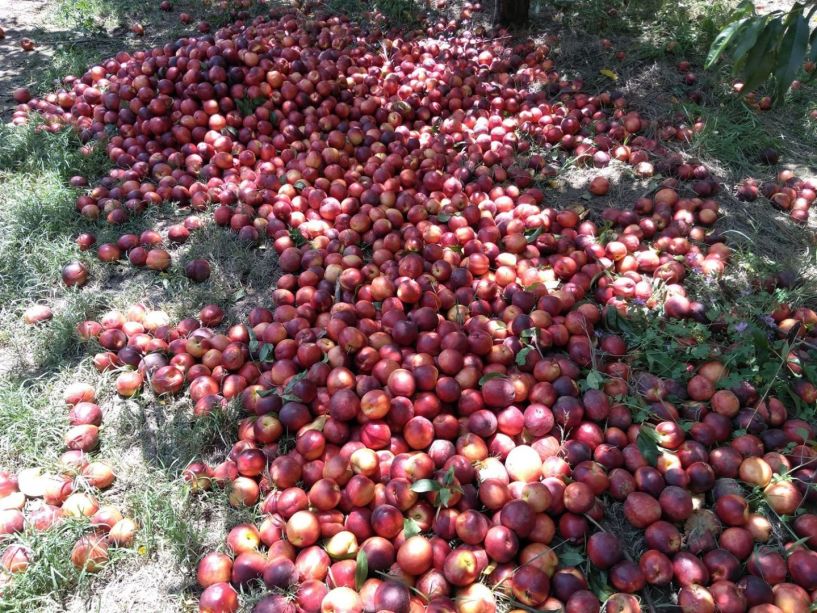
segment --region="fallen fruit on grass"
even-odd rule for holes
[[[34,305],[27,308],[23,315],[23,319],[26,324],[32,325],[50,320],[53,316],[52,310],[46,305]]]
[[[94,573],[102,569],[108,560],[108,541],[106,537],[95,535],[84,535],[78,540],[71,551],[71,563],[79,570]]]
[[[89,272],[87,266],[81,262],[75,261],[64,266],[62,270],[62,279],[66,286],[71,287],[81,287],[85,285],[89,278]]]
[[[125,517],[119,520],[112,526],[108,535],[108,539],[111,545],[119,547],[131,547],[134,542],[136,533],[138,532],[139,526],[133,519]]]
[[[7,573],[15,574],[24,572],[28,567],[32,560],[32,551],[28,548],[19,544],[10,544],[5,548],[0,556],[0,565]]]
[[[208,279],[211,272],[209,262],[204,259],[193,259],[185,265],[185,275],[195,282],[200,283]]]

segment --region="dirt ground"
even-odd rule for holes
[[[11,97],[12,92],[16,87],[29,86],[33,83],[34,72],[43,66],[53,54],[54,49],[51,43],[52,36],[59,31],[47,20],[48,0],[0,0],[0,25],[5,31],[5,38],[0,41],[0,116],[6,115],[14,103]],[[35,41],[35,49],[30,52],[23,51],[19,43],[24,37]]]

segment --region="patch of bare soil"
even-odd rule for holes
[[[178,568],[172,555],[164,553],[153,560],[143,563],[135,561],[111,565],[95,584],[96,588],[91,595],[74,598],[65,609],[70,613],[106,612],[110,611],[127,612],[144,612],[167,613],[182,610],[183,592],[189,585],[188,571]]]
[[[46,13],[49,0],[0,0],[0,25],[5,31],[5,38],[0,41],[0,116],[4,116],[16,105],[12,98],[12,93],[15,88],[32,84],[37,70],[44,67],[54,52],[54,46],[47,41],[51,39],[51,35],[59,31],[53,25],[49,25]],[[20,43],[23,38],[28,38],[35,42],[35,50],[27,52],[21,48]]]

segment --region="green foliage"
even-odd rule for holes
[[[701,49],[708,48],[728,18],[728,12],[723,2],[701,2],[697,0],[644,0],[637,2],[629,2],[622,0],[542,0],[560,11],[563,24],[570,29],[582,29],[589,33],[611,35],[622,33],[638,39],[646,45],[637,54],[648,57],[661,57],[670,51],[691,59],[697,58]]]
[[[74,544],[81,535],[88,533],[90,521],[86,518],[68,518],[46,531],[37,531],[30,529],[8,541],[20,544],[31,549],[31,562],[26,572],[19,574],[4,590],[3,597],[0,601],[0,613],[20,613],[34,611],[55,611],[64,609],[60,602],[64,594],[81,592],[87,589],[94,575],[76,569],[70,559],[70,552]],[[132,554],[130,550],[110,548],[109,553],[110,558],[109,563],[114,563],[118,559]]]
[[[367,555],[364,549],[360,549],[356,557],[355,580],[355,586],[357,590],[361,589],[368,576],[369,568]]]
[[[367,3],[360,0],[327,0],[326,5],[329,12],[335,14],[344,14],[364,23],[369,22],[389,28],[409,29],[419,25],[425,12],[425,7],[417,0],[376,0],[372,3]]]
[[[612,309],[607,311],[606,327],[623,335],[631,349],[633,372],[644,371],[685,384],[694,374],[694,366],[710,359],[717,359],[726,367],[727,373],[717,384],[718,389],[728,389],[742,382],[753,384],[761,400],[772,394],[782,400],[793,413],[805,419],[815,419],[817,407],[806,405],[793,390],[793,386],[800,377],[813,384],[817,384],[817,348],[803,341],[794,331],[786,336],[779,335],[776,325],[768,315],[777,299],[768,293],[744,298],[742,303],[714,305],[707,314],[708,324],[691,320],[660,320],[646,312],[635,312],[625,318]],[[652,416],[649,407],[640,397],[631,396],[624,401],[633,407],[635,422],[647,421]],[[655,442],[649,429],[642,428],[638,444],[646,458],[651,452]]]
[[[443,477],[441,481],[430,479],[421,479],[413,483],[411,488],[414,493],[432,493],[434,496],[434,503],[437,508],[447,508],[452,498],[455,493],[462,493],[462,489],[457,483],[454,474],[454,470],[452,466]]]
[[[705,66],[710,69],[722,57],[727,56],[731,59],[733,72],[744,84],[744,91],[749,92],[768,82],[771,88],[774,102],[778,103],[782,101],[791,84],[803,70],[805,62],[810,62],[812,66],[817,58],[817,29],[812,29],[809,23],[817,10],[817,2],[796,2],[788,11],[777,10],[761,15],[756,12],[753,1],[744,0],[732,14],[730,22],[720,33],[710,47]]]
[[[691,102],[685,102],[679,107],[691,124],[698,118],[703,118],[703,130],[693,133],[691,143],[692,151],[699,156],[716,161],[740,174],[749,174],[757,163],[759,153],[768,147],[781,148],[780,139],[774,137],[763,123],[764,118],[746,104],[743,99],[734,97],[727,99],[716,108],[701,106]]]

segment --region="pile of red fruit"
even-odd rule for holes
[[[613,311],[626,314],[635,300],[669,317],[708,320],[703,306],[689,299],[682,283],[689,272],[717,278],[728,264],[730,249],[707,230],[718,217],[717,186],[706,168],[668,154],[661,142],[637,134],[647,125],[617,94],[588,95],[555,72],[546,47],[525,43],[513,47],[433,26],[425,37],[390,38],[364,31],[341,18],[284,17],[233,26],[149,52],[119,55],[70,84],[71,89],[20,107],[18,121],[37,109],[49,125],[76,124],[87,142],[104,141],[115,168],[76,203],[81,215],[118,224],[166,200],[199,214],[214,205],[214,220],[250,242],[271,238],[283,273],[271,295],[273,308],[254,308],[247,321],[218,332],[224,313],[213,304],[178,324],[140,307],[80,325],[80,335],[102,346],[93,363],[101,370],[121,368],[116,390],[131,397],[148,383],[156,395],[189,392],[197,416],[218,410],[235,397],[247,415],[239,422],[239,439],[217,467],[194,462],[184,473],[193,488],[225,487],[232,505],[261,505],[262,524],[234,526],[227,538],[227,553],[208,553],[198,567],[202,612],[236,611],[239,589],[261,581],[271,591],[254,608],[260,612],[416,612],[494,613],[500,605],[531,610],[599,611],[638,611],[647,586],[663,586],[683,611],[806,612],[817,593],[817,516],[799,511],[814,505],[817,468],[814,425],[790,417],[783,403],[747,382],[724,387],[727,364],[713,359],[691,364],[689,381],[675,382],[631,370],[627,342],[602,324]],[[554,171],[536,150],[557,147],[585,163],[604,167],[612,158],[632,164],[642,177],[658,171],[670,178],[627,210],[604,211],[605,232],[582,211],[549,209],[533,178]],[[99,258],[164,269],[171,264],[162,233],[151,231],[98,247]],[[647,551],[634,560],[605,512],[616,507],[643,536]],[[781,334],[813,335],[817,313],[781,308],[775,314]],[[179,242],[200,224],[197,216],[166,231],[169,242]],[[650,407],[642,424],[621,399],[636,394]],[[581,568],[563,552],[582,544],[591,565]],[[87,280],[87,269],[75,266],[63,277],[77,286]],[[809,403],[817,399],[814,385],[801,381],[795,390]],[[662,127],[662,138],[685,140],[688,128]],[[598,180],[593,193],[606,193],[606,181]]]
[[[47,530],[68,518],[87,519],[87,531],[75,544],[70,555],[75,568],[85,572],[96,572],[108,559],[108,546],[132,546],[137,528],[136,521],[126,517],[113,505],[100,505],[94,492],[107,489],[115,482],[115,476],[110,464],[90,456],[98,446],[103,413],[95,401],[95,389],[88,384],[77,383],[67,386],[63,398],[69,409],[69,428],[65,434],[65,452],[59,457],[59,471],[47,472],[40,468],[23,469],[17,473],[0,472],[0,537],[12,538],[27,526],[37,531]],[[25,544],[13,542],[5,547],[0,558],[0,565],[6,573],[0,574],[0,583],[7,583],[14,574],[24,572],[32,561],[33,551]]]
[[[804,224],[808,221],[809,211],[817,196],[817,181],[810,179],[802,179],[796,176],[792,171],[785,170],[778,173],[776,182],[768,182],[760,184],[754,179],[747,179],[738,187],[737,196],[740,200],[749,201],[754,201],[760,196],[767,198],[778,208],[787,212],[793,219]],[[763,154],[771,157],[772,164],[777,162],[777,153],[771,149]]]
[[[438,213],[458,216],[466,204],[494,201],[493,213],[506,212],[513,204],[541,205],[542,193],[534,188],[523,194],[511,187],[498,202],[494,190],[506,180],[521,189],[529,188],[535,178],[552,175],[556,168],[536,149],[556,150],[582,164],[604,167],[613,159],[630,164],[640,176],[650,176],[657,170],[690,182],[691,193],[706,199],[719,188],[704,166],[685,163],[656,140],[640,134],[653,127],[662,140],[688,139],[688,127],[654,126],[626,108],[626,100],[618,93],[582,94],[580,81],[567,81],[554,70],[547,46],[521,43],[512,47],[464,34],[451,36],[442,25],[429,29],[434,38],[392,39],[366,32],[338,17],[306,21],[287,16],[277,20],[239,21],[211,36],[187,39],[148,52],[122,53],[66,83],[70,88],[20,104],[13,121],[27,122],[33,110],[42,115],[45,130],[60,130],[67,122],[77,127],[88,147],[105,147],[114,167],[99,183],[77,199],[76,208],[83,216],[117,225],[161,202],[177,202],[182,210],[202,211],[215,205],[214,220],[249,241],[285,238],[292,227],[308,240],[322,235],[348,245],[371,244],[405,221],[417,224]],[[161,235],[151,230],[139,236],[128,234],[96,248],[101,261],[113,262],[126,257],[133,265],[165,270],[172,264]],[[168,243],[182,243],[203,221],[195,215],[167,230]],[[200,262],[188,274],[199,281],[208,277]],[[82,249],[91,248],[96,238],[86,234],[77,239]],[[525,217],[525,230],[540,228],[539,216]],[[606,193],[605,179],[599,178],[593,193]],[[70,182],[77,187],[87,186],[87,180],[77,176]],[[370,214],[368,209],[393,211],[388,215]]]

